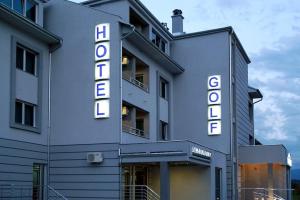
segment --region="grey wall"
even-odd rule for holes
[[[53,146],[51,147],[50,170],[50,185],[54,187],[58,191],[69,199],[120,199],[120,173],[118,153],[118,144],[89,144],[87,145],[67,145]],[[89,164],[86,160],[87,152],[103,152],[104,161],[100,164]]]
[[[236,103],[235,105],[236,109],[236,123],[237,141],[238,145],[245,145],[249,144],[249,134],[252,134],[251,128],[252,126],[250,120],[249,114],[248,97],[249,99],[248,92],[248,66],[240,51],[235,44],[232,54],[234,54],[233,55],[235,71],[235,76],[234,74],[235,79],[236,95],[235,93]]]
[[[54,53],[52,57],[52,94],[51,109],[52,113],[51,126],[51,144],[82,144],[95,143],[99,142],[104,143],[118,142],[120,134],[121,105],[120,78],[120,68],[121,63],[120,58],[120,35],[118,17],[107,14],[106,13],[67,1],[53,0],[48,3],[45,7],[45,28],[63,38],[63,46]],[[110,23],[110,98],[110,118],[94,120],[94,68],[95,60],[94,56],[95,44],[94,38],[95,26],[101,23]],[[66,16],[66,10],[69,12]]]
[[[174,138],[179,140],[186,139],[199,143],[204,144],[209,147],[225,153],[229,153],[230,148],[230,127],[229,76],[229,37],[227,32],[223,32],[214,34],[184,39],[176,40],[172,43],[171,52],[172,59],[174,59],[185,68],[185,72],[177,77],[174,81]],[[208,136],[207,126],[207,81],[209,75],[221,75],[222,83],[222,134],[217,136]]]
[[[23,32],[19,31],[17,27],[14,27],[0,20],[0,40],[1,46],[6,48],[0,48],[0,58],[1,62],[0,77],[0,105],[1,109],[0,118],[0,126],[1,138],[13,139],[15,140],[31,142],[39,144],[47,144],[47,128],[48,116],[47,112],[48,108],[48,77],[49,55],[48,45],[38,40]],[[13,66],[14,60],[12,56],[15,52],[12,51],[13,40],[17,40],[27,47],[38,51],[41,61],[37,67],[39,72],[38,78],[42,80],[39,84],[41,84],[41,94],[39,97],[42,103],[38,105],[41,109],[41,134],[36,133],[20,129],[10,128],[10,119],[11,113],[10,108],[12,103],[10,97],[13,90],[18,91],[18,95],[20,95],[24,98],[26,98],[26,94],[19,93],[27,88],[28,90],[36,94],[36,90],[31,90],[33,85],[37,85],[31,81],[23,81],[30,75],[18,76],[18,81],[22,81],[22,88],[16,88],[15,85],[11,85],[11,73],[17,71],[15,66]],[[25,100],[36,101],[35,97],[27,94],[28,99],[22,99]],[[23,71],[19,73],[23,75]],[[13,83],[16,80],[12,80]]]
[[[32,185],[32,173],[33,163],[42,164],[47,164],[47,147],[44,145],[37,144],[6,139],[0,139],[0,184],[1,185],[12,184],[16,185],[16,192],[20,192],[20,189],[17,189],[19,185],[23,186],[24,192],[30,192]],[[30,189],[24,189],[28,187]],[[0,186],[0,190],[2,189]]]

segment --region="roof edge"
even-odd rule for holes
[[[17,25],[19,23],[25,26],[24,29],[28,28],[37,33],[37,34],[41,34],[39,39],[43,40],[48,43],[48,44],[54,46],[63,44],[62,43],[62,38],[48,31],[39,25],[31,21],[18,13],[5,5],[1,3],[0,4],[0,15],[1,13],[1,12],[5,15],[6,21],[9,21],[8,18],[12,18],[14,21],[15,25]]]
[[[234,29],[230,26],[226,26],[228,27],[224,27],[213,29],[202,31],[190,33],[188,33],[176,36],[173,35],[173,40],[178,40],[195,37],[207,35],[214,34],[218,33],[227,32],[232,35],[235,40],[236,40],[237,44],[237,46],[240,50],[248,65],[249,63],[250,65],[251,61],[241,43],[239,39],[234,31]]]

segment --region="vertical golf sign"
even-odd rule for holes
[[[94,82],[95,80],[94,93],[94,100],[95,98],[94,107],[94,118],[96,119],[105,118],[109,118],[110,114],[110,24],[106,23],[96,25],[95,30],[95,70],[95,75]]]
[[[221,84],[221,76],[219,75],[208,76],[208,135],[220,135],[221,133]]]

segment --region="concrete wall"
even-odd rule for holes
[[[249,112],[249,108],[248,104],[249,104],[248,98],[249,100],[248,91],[248,67],[247,63],[243,57],[239,48],[235,45],[232,53],[234,61],[234,67],[235,75],[234,73],[235,81],[235,85],[236,89],[235,96],[235,100],[236,104],[234,105],[236,109],[236,124],[237,144],[240,145],[246,145],[250,144],[249,141],[249,137],[250,133],[253,137],[251,128],[252,126],[250,121]]]
[[[174,83],[174,139],[182,140],[187,139],[199,143],[204,144],[209,147],[225,153],[230,153],[230,111],[229,70],[229,37],[228,32],[223,32],[202,36],[176,40],[172,43],[171,50],[171,54],[172,58],[185,68],[185,72],[175,78]],[[208,136],[208,128],[207,112],[208,108],[207,103],[207,81],[209,75],[221,75],[222,92],[222,134],[215,136]]]
[[[0,79],[0,105],[1,109],[0,118],[0,126],[1,138],[37,143],[38,144],[47,144],[47,135],[48,131],[47,127],[48,121],[48,116],[47,112],[48,108],[48,77],[49,55],[49,50],[48,45],[30,36],[29,34],[19,31],[17,27],[14,27],[0,20],[0,40],[1,46],[6,48],[0,48],[0,58],[1,62]],[[14,122],[14,113],[11,113],[11,106],[14,105],[14,99],[11,100],[11,95],[16,96],[12,94],[16,94],[22,100],[32,101],[32,103],[38,102],[40,117],[39,129],[41,130],[38,133],[23,129],[12,128],[10,125]],[[40,95],[37,97],[37,88],[33,89],[32,86],[37,87],[37,78],[25,73],[18,70],[15,65],[15,42],[19,42],[26,47],[36,50],[39,54],[39,58],[41,62],[37,66],[40,91]],[[26,91],[30,91],[29,95]],[[13,120],[10,120],[11,116]]]
[[[44,145],[37,144],[26,142],[22,142],[14,140],[6,139],[0,139],[0,190],[1,192],[0,197],[6,193],[4,192],[12,192],[9,190],[5,190],[3,186],[4,185],[12,184],[16,186],[14,188],[15,190],[14,195],[17,195],[21,193],[21,189],[23,189],[22,194],[31,195],[32,183],[33,178],[32,173],[34,163],[46,165],[47,161],[47,147]]]
[[[49,2],[45,7],[45,28],[58,35],[64,39],[62,47],[53,54],[52,59],[52,91],[51,112],[52,110],[51,129],[52,135],[51,140],[51,144],[84,144],[101,142],[102,143],[112,143],[119,142],[121,129],[121,104],[120,77],[121,53],[120,29],[118,21],[120,18],[116,16],[110,15],[105,12],[93,9],[67,1],[54,0]],[[107,119],[94,119],[94,87],[95,82],[94,77],[94,70],[95,60],[94,56],[95,46],[95,26],[101,23],[110,23],[110,117]]]
[[[58,191],[69,199],[120,199],[120,171],[118,153],[118,144],[89,144],[87,145],[61,145],[57,146],[55,145],[51,147],[50,172],[50,185],[54,187]],[[86,159],[88,152],[102,152],[104,160],[99,164],[89,164]]]

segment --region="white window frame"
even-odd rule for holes
[[[20,100],[16,99],[16,102],[18,102],[22,104],[22,120],[21,125],[31,127],[36,128],[36,105],[28,103],[25,102]],[[33,108],[33,126],[27,125],[25,123],[25,105],[32,106]]]
[[[35,17],[34,22],[37,23],[38,15],[38,3],[36,1],[32,0],[31,0],[35,5]],[[26,14],[26,10],[27,2],[28,1],[30,0],[23,0],[24,1],[24,5],[22,13],[23,16],[27,18]],[[14,0],[11,0],[11,9],[15,10],[14,9]]]

